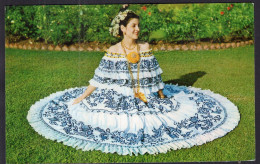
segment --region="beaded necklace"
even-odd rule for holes
[[[131,82],[133,90],[134,96],[138,98],[144,102],[147,103],[147,100],[144,94],[145,93],[140,92],[140,82],[139,78],[140,68],[140,63],[141,63],[139,59],[140,59],[140,55],[139,54],[134,52],[129,52],[131,53],[127,54],[124,46],[121,41],[121,45],[122,47],[124,52],[127,59],[127,63],[129,72],[131,77]],[[135,62],[131,62],[132,61],[136,61],[138,62],[137,75],[137,88],[134,87],[134,79],[130,64],[130,62],[132,63],[137,63]],[[137,52],[139,52],[139,48],[140,50],[138,43],[137,45]],[[133,58],[136,60],[131,60],[131,58]],[[136,59],[137,57],[138,59],[138,60]]]
[[[133,50],[136,46],[137,44],[132,48],[127,47],[122,41],[121,43],[124,47],[125,48],[129,50]]]

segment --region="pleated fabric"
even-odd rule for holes
[[[183,148],[189,148],[196,145],[200,145],[225,135],[232,130],[238,125],[240,119],[240,115],[236,106],[226,98],[209,90],[202,90],[199,88],[189,87],[163,83],[161,77],[162,71],[156,59],[153,55],[151,51],[141,52],[140,81],[141,91],[145,93],[148,102],[145,103],[139,99],[134,97],[126,60],[123,55],[106,52],[95,72],[94,77],[90,80],[90,84],[97,87],[95,91],[88,97],[76,105],[72,105],[74,99],[81,95],[88,87],[72,88],[54,93],[49,96],[44,98],[32,105],[28,113],[27,118],[31,126],[40,134],[47,138],[84,151],[99,150],[105,153],[117,153],[121,155],[138,155],[147,153],[152,154],[165,153],[170,150],[175,150]],[[157,90],[162,89],[167,98],[162,99],[158,98]],[[135,77],[136,77],[137,67],[136,63],[131,65]]]

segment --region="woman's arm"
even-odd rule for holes
[[[73,105],[78,103],[84,99],[86,97],[90,95],[91,95],[91,93],[97,88],[91,85],[90,84],[87,88],[87,90],[79,97],[74,100]]]

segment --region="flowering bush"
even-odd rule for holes
[[[197,41],[206,39],[211,40],[216,42],[225,41],[230,41],[233,39],[241,38],[248,39],[253,39],[254,33],[254,17],[253,5],[249,3],[239,3],[234,6],[234,4],[226,3],[214,3],[210,4],[196,4],[182,5],[182,7],[173,9],[174,13],[173,14],[172,21],[163,29],[168,33],[167,40],[170,41]]]
[[[249,3],[239,3],[235,5],[228,3],[222,3],[220,4],[207,4],[201,12],[198,12],[198,26],[199,32],[198,30],[195,34],[196,41],[198,39],[209,38],[214,41],[231,41],[232,39],[243,38],[252,39],[254,35],[254,14],[253,5]]]
[[[129,9],[135,11],[140,17],[140,40],[151,42],[161,40],[168,42],[200,41],[205,39],[217,42],[222,41],[230,41],[234,39],[253,39],[254,33],[254,6],[250,3],[208,3],[204,4],[169,4],[165,5],[143,4],[131,4]],[[112,20],[118,12],[122,5],[41,5],[37,6],[10,6],[6,7],[5,23],[6,37],[11,38],[24,39],[31,38],[35,40],[44,40],[45,42],[57,44],[67,44],[79,42],[85,42],[94,41],[99,42],[114,43],[120,40],[120,38],[111,37],[109,33],[109,27]]]
[[[130,6],[130,9],[134,10],[140,17],[140,30],[141,28],[140,35],[140,40],[147,41],[152,42],[150,41],[167,40],[165,33],[166,33],[165,28],[171,21],[172,14],[173,12],[172,11],[168,12],[163,12],[158,9],[157,5],[145,4],[147,5],[136,5]]]

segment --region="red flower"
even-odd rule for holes
[[[148,9],[146,8],[148,7],[144,6],[140,9],[143,9],[145,11]]]
[[[229,6],[233,8],[234,5],[232,4]]]
[[[228,7],[227,6],[227,10],[230,10],[232,8]]]
[[[220,14],[223,15],[224,13],[225,12],[221,11]]]
[[[151,15],[151,12],[147,13],[150,15]]]

